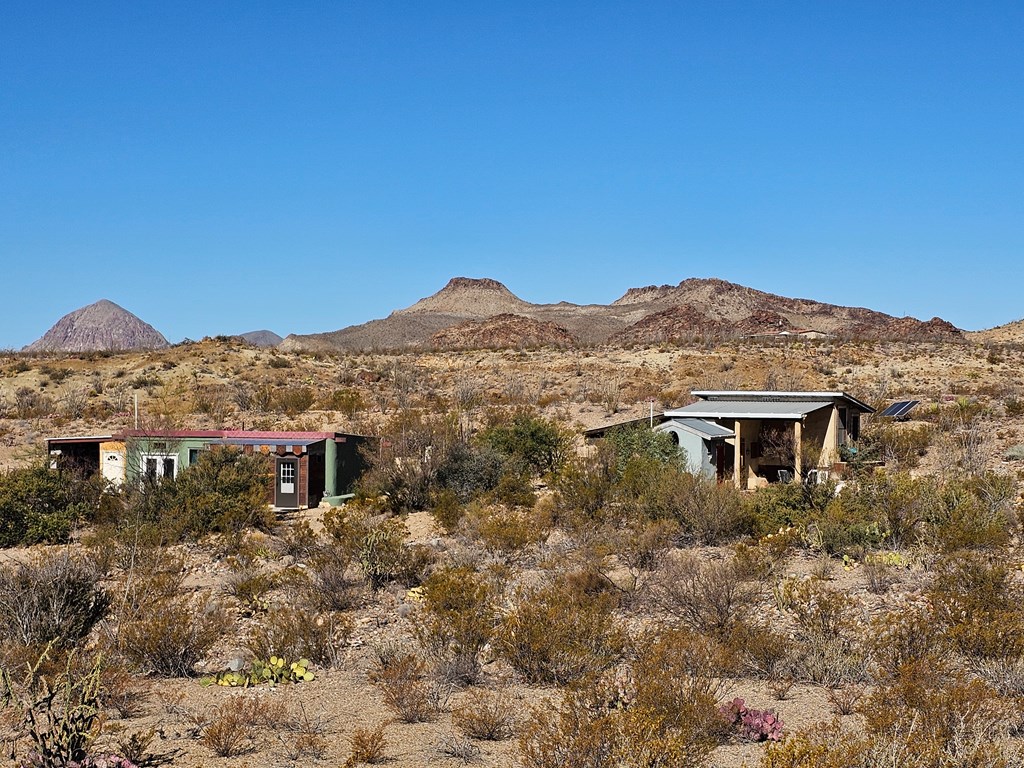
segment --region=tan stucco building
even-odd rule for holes
[[[824,476],[840,458],[842,447],[853,449],[859,437],[861,415],[875,412],[869,405],[843,392],[733,391],[694,391],[697,402],[679,409],[666,411],[658,429],[673,432],[672,423],[693,423],[698,420],[718,427],[722,436],[713,441],[705,441],[708,454],[703,462],[704,470],[712,472],[722,481],[730,478],[739,489],[753,489],[774,482],[798,481]],[[680,432],[680,444],[684,444],[685,436]]]

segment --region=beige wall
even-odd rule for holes
[[[126,476],[126,444],[122,441],[104,441],[99,444],[100,460],[100,470],[103,478],[114,485],[122,485]]]

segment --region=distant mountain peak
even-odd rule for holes
[[[38,340],[25,347],[24,351],[34,352],[38,351],[81,352],[103,350],[154,349],[169,346],[166,338],[150,325],[132,313],[107,299],[101,299],[64,316]]]
[[[430,312],[469,318],[483,318],[501,314],[517,314],[528,310],[533,306],[514,295],[508,288],[499,281],[489,278],[454,277],[438,292],[415,303],[408,308],[395,311],[395,315]]]
[[[499,281],[489,278],[452,277],[441,292],[451,289],[472,289],[495,290],[510,293],[506,286]]]

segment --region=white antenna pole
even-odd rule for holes
[[[650,406],[650,428],[654,429],[653,428],[654,408],[654,402],[653,398],[649,400]]]
[[[139,426],[138,401],[138,393],[134,393],[134,415],[135,429],[137,430]]]

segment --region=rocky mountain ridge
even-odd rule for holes
[[[788,298],[713,278],[689,278],[675,285],[633,287],[611,304],[533,304],[520,298],[497,280],[455,277],[439,291],[385,318],[327,333],[286,337],[282,349],[349,350],[428,348],[453,349],[472,347],[570,346],[599,344],[638,345],[694,339],[758,335],[768,336],[813,331],[818,335],[868,339],[921,340],[955,339],[964,336],[960,330],[938,317],[925,322],[911,317],[899,318],[867,308],[833,305],[808,299]]]

